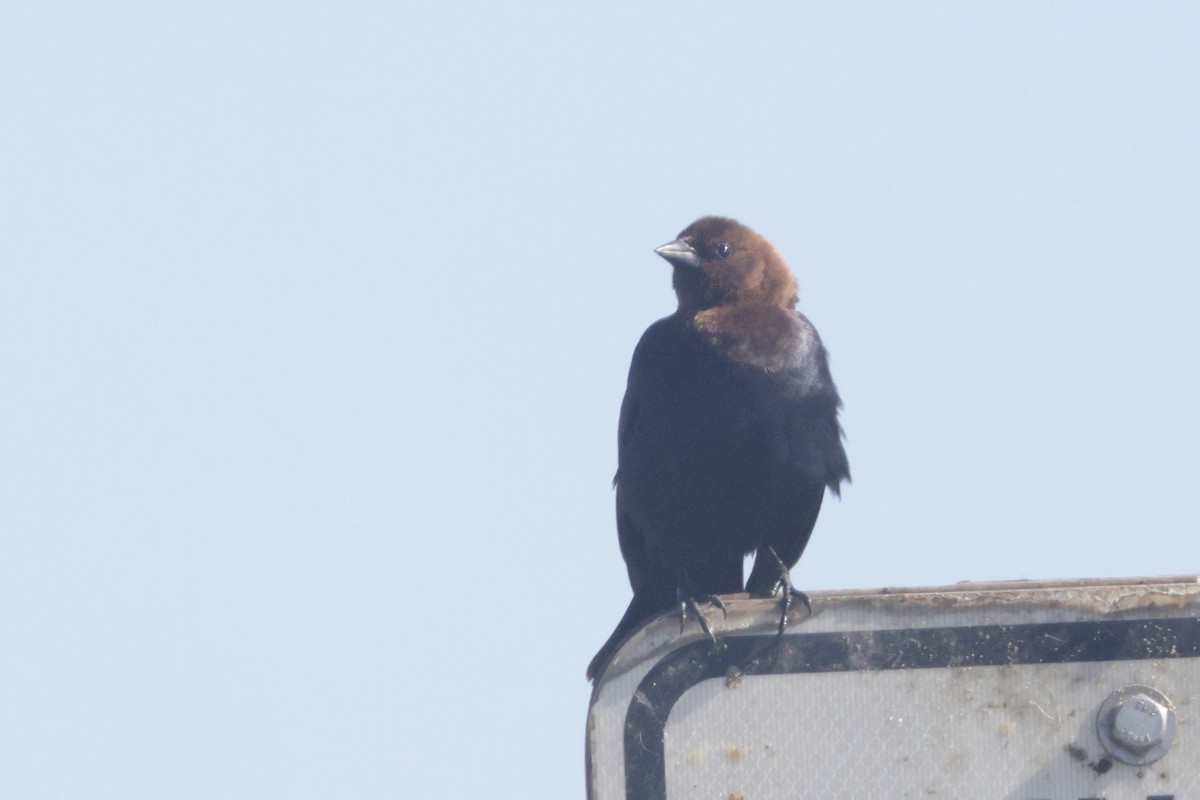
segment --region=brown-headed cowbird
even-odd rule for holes
[[[651,325],[635,348],[620,413],[616,506],[619,541],[634,596],[618,626],[588,666],[587,677],[595,680],[624,638],[645,621],[679,604],[685,609],[697,599],[744,591],[768,597],[780,583],[785,587],[784,625],[790,584],[785,571],[798,561],[814,527],[826,488],[838,495],[841,482],[850,478],[837,412],[841,403],[829,371],[827,354],[813,325],[795,310],[798,284],[770,242],[735,220],[710,216],[699,219],[655,252],[671,263],[678,307],[675,313]],[[743,557],[757,551],[748,582],[743,584]]]

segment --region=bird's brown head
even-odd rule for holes
[[[695,312],[720,306],[737,305],[765,305],[793,309],[797,300],[797,284],[789,268],[770,243],[756,232],[732,219],[707,215],[697,220],[681,232],[675,240],[654,250],[674,267],[673,283],[681,311]]]

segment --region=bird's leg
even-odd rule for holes
[[[788,623],[789,613],[796,600],[804,605],[811,616],[812,610],[810,602],[806,594],[795,588],[791,580],[788,568],[772,547],[767,546],[766,550],[778,566],[779,575],[772,589],[772,594],[777,589],[782,589],[782,611],[778,627],[778,635],[782,636]]]
[[[716,594],[698,593],[693,586],[685,565],[680,570],[677,585],[677,599],[680,611],[680,633],[683,633],[689,609],[695,615],[702,630],[712,642],[715,648],[719,648],[719,644],[711,628],[696,602],[700,600],[706,601],[720,608],[724,616],[727,617],[727,608],[723,601]]]

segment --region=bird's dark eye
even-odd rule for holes
[[[724,259],[731,253],[731,246],[725,242],[718,243],[715,248],[715,252],[720,259]]]

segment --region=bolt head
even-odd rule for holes
[[[1101,705],[1096,715],[1096,732],[1104,749],[1114,759],[1128,765],[1144,765],[1152,763],[1163,757],[1172,746],[1176,733],[1177,726],[1173,704],[1167,696],[1155,688],[1143,685],[1130,685],[1113,692]]]
[[[1160,744],[1167,729],[1168,711],[1164,706],[1149,696],[1139,693],[1121,703],[1112,720],[1112,736],[1114,740],[1133,751],[1144,752]]]

